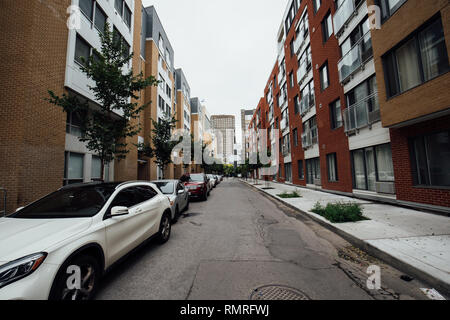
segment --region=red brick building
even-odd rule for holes
[[[440,47],[437,55],[442,58],[440,79],[422,85],[422,90],[429,85],[436,83],[431,89],[443,92],[448,74],[448,54],[441,48],[448,48],[448,2],[440,0],[433,4],[420,3],[423,9],[420,13],[409,12],[421,1],[408,0],[396,1],[397,5],[393,8],[390,0],[373,1],[355,0],[293,0],[288,3],[278,34],[278,57],[264,91],[264,97],[258,105],[251,128],[268,129],[270,144],[274,148],[279,148],[278,174],[272,177],[275,181],[380,201],[420,207],[450,213],[449,162],[441,166],[440,186],[417,186],[417,174],[411,159],[411,139],[422,132],[429,135],[432,130],[440,129],[438,150],[444,159],[450,158],[450,147],[448,138],[450,97],[447,93],[435,98],[424,93],[419,94],[420,88],[415,89],[417,95],[406,93],[393,99],[387,97],[382,58],[384,54],[431,17],[441,16],[436,28],[430,30],[441,34],[447,45]],[[388,7],[392,16],[397,9],[399,13],[388,20],[382,17],[368,16],[374,11],[372,5],[378,5],[384,16]],[[371,23],[374,17],[381,21],[381,28],[375,29]],[[266,121],[258,125],[258,113],[267,114]],[[409,27],[405,26],[403,16],[414,16]],[[272,139],[274,130],[278,130],[280,136],[278,142]],[[422,174],[422,180],[432,176],[429,167],[426,175]],[[439,113],[426,122],[431,111]],[[418,120],[409,125],[411,119]],[[412,103],[414,111],[409,110]],[[404,109],[400,115],[398,109]]]

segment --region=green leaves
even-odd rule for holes
[[[132,69],[126,71],[133,56],[128,45],[116,30],[112,32],[107,22],[103,33],[99,33],[101,42],[101,51],[93,50],[93,55],[87,59],[81,58],[83,63],[80,67],[81,71],[86,74],[88,78],[94,81],[95,85],[89,87],[98,103],[90,102],[86,99],[76,95],[64,93],[61,97],[55,95],[53,91],[48,91],[50,97],[47,101],[62,108],[66,113],[76,113],[81,122],[80,128],[84,134],[78,139],[86,144],[87,148],[98,155],[104,164],[115,159],[123,159],[129,151],[127,147],[126,138],[136,136],[141,130],[140,125],[133,125],[129,120],[138,118],[141,111],[151,103],[141,105],[131,100],[138,99],[138,93],[149,86],[155,86],[159,83],[153,76],[143,79],[143,74],[134,75]]]
[[[164,171],[165,167],[171,163],[172,163],[172,152],[175,147],[179,144],[182,138],[178,140],[172,140],[171,132],[176,126],[177,121],[174,116],[171,117],[167,115],[158,121],[152,120],[153,127],[151,136],[152,144],[139,144],[138,147],[141,151],[142,155],[146,156],[150,158],[155,158],[155,163]]]

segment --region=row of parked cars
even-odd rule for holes
[[[13,214],[0,219],[0,300],[15,299],[87,300],[94,297],[100,278],[112,265],[123,258],[131,251],[151,239],[156,239],[161,245],[170,239],[172,223],[177,220],[181,212],[187,209],[191,198],[198,198],[206,199],[212,188],[220,183],[221,177],[200,174],[183,175],[180,180],[142,181],[134,181],[122,183],[91,183],[66,186],[18,210]]]

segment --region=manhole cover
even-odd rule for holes
[[[258,288],[253,291],[250,297],[250,300],[311,300],[308,296],[302,292],[296,289],[285,286],[279,285],[269,285],[263,286]]]

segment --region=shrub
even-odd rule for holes
[[[285,192],[281,194],[276,195],[282,198],[299,198],[302,196],[296,191],[294,191],[290,193]]]
[[[370,220],[363,216],[363,209],[359,204],[355,203],[328,203],[324,208],[318,201],[311,210],[311,211],[324,217],[333,223],[353,222],[365,220]]]

